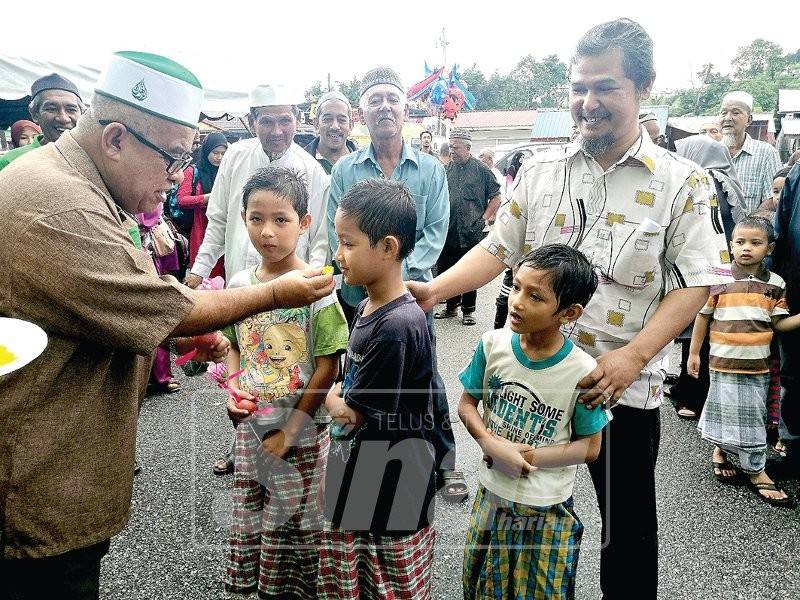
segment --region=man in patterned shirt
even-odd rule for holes
[[[539,155],[523,164],[518,175],[514,195],[499,211],[494,231],[455,266],[429,283],[412,283],[408,286],[424,308],[439,300],[484,285],[533,249],[549,243],[563,243],[583,251],[599,271],[601,283],[581,318],[563,330],[566,336],[597,359],[598,367],[578,384],[586,390],[580,401],[613,408],[613,420],[604,432],[601,458],[590,467],[603,522],[603,547],[601,555],[601,587],[605,598],[657,598],[658,550],[654,471],[660,435],[659,406],[662,400],[663,372],[658,368],[667,345],[686,327],[709,296],[709,286],[729,280],[729,258],[712,183],[705,170],[653,144],[638,122],[640,102],[648,97],[654,80],[652,40],[639,24],[625,18],[592,27],[580,40],[571,67],[570,112],[580,131],[580,144],[553,155]]]
[[[729,149],[733,164],[744,192],[747,213],[755,211],[762,202],[771,195],[772,177],[782,166],[777,150],[766,142],[753,139],[745,130],[752,121],[753,96],[745,92],[736,91],[728,93],[723,99],[720,114],[722,141]]]

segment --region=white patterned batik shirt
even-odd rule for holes
[[[716,285],[730,281],[730,259],[720,218],[717,199],[710,176],[699,166],[655,145],[645,132],[613,167],[606,171],[576,145],[565,153],[535,156],[524,163],[519,173],[512,198],[500,208],[495,228],[481,245],[510,267],[531,250],[549,243],[563,243],[581,250],[597,268],[601,283],[581,318],[563,330],[577,345],[595,357],[625,345],[646,325],[666,293],[679,288]],[[661,403],[664,374],[659,365],[667,349],[656,355],[621,399],[620,404],[647,409],[657,408]]]

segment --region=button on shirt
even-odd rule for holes
[[[226,279],[230,280],[233,275],[246,268],[260,263],[261,257],[250,242],[246,227],[241,217],[242,205],[242,188],[257,169],[266,167],[271,164],[296,170],[305,178],[309,193],[308,211],[312,218],[310,229],[299,237],[296,255],[312,266],[322,267],[328,260],[327,230],[324,225],[325,213],[325,200],[328,194],[329,178],[317,161],[298,145],[293,143],[280,159],[270,161],[257,137],[241,141],[231,145],[222,160],[206,211],[208,222],[204,238],[191,269],[192,273],[205,277],[209,276],[218,259],[224,254]]]
[[[511,267],[526,253],[547,243],[563,243],[581,250],[598,269],[601,283],[581,318],[563,330],[579,347],[596,357],[626,345],[652,317],[664,295],[673,289],[721,284],[730,280],[729,255],[719,216],[718,201],[709,175],[701,167],[653,144],[645,132],[623,156],[620,161],[604,172],[599,164],[575,145],[566,153],[548,153],[526,161],[520,170],[512,199],[501,206],[495,228],[482,243],[488,251]],[[662,399],[663,375],[657,364],[667,352],[663,350],[653,358],[619,403],[648,410],[659,406]]]
[[[402,275],[405,280],[428,281],[432,279],[431,268],[441,253],[447,234],[450,210],[448,188],[444,169],[437,159],[412,148],[404,142],[399,162],[390,178],[404,183],[415,202],[417,215],[415,248],[403,262]],[[355,184],[368,178],[385,178],[374,152],[373,145],[369,146],[346,155],[337,162],[332,171],[330,192],[327,208],[327,220],[328,236],[332,253],[336,252],[338,245],[334,224],[335,214],[342,196]],[[366,295],[361,287],[352,287],[342,283],[342,297],[349,305],[356,306]]]
[[[452,161],[446,168],[450,200],[450,211],[449,228],[446,242],[448,246],[459,248],[470,248],[480,241],[485,224],[483,218],[489,200],[500,193],[500,187],[492,172],[482,163],[472,156],[462,165]]]
[[[753,139],[749,134],[745,134],[745,141],[739,153],[731,159],[745,196],[746,210],[748,214],[756,210],[765,198],[771,197],[772,183],[774,174],[783,167],[777,150],[766,142]]]

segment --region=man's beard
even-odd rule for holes
[[[723,133],[722,136],[722,142],[727,148],[731,148],[735,146],[737,142],[737,137],[735,133]]]
[[[584,152],[595,158],[601,155],[613,146],[617,140],[611,131],[601,136],[594,138],[587,138],[583,136],[579,136],[576,140],[581,146]]]

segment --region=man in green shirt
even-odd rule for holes
[[[28,109],[33,120],[41,127],[42,133],[36,137],[31,144],[17,148],[5,154],[0,157],[0,170],[4,169],[9,163],[25,154],[50,142],[55,142],[64,131],[74,128],[80,116],[84,110],[84,106],[77,88],[73,82],[55,73],[36,79],[31,88],[32,99]]]

